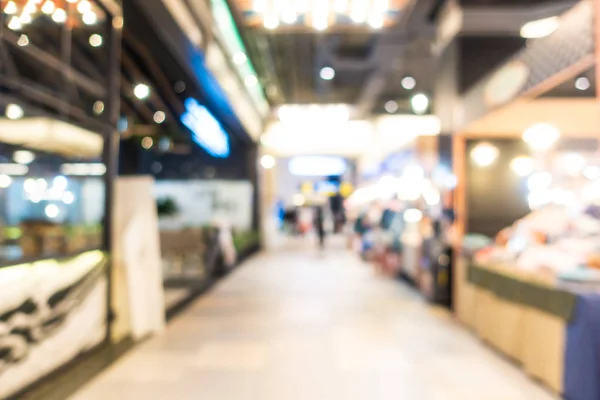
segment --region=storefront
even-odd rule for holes
[[[597,381],[599,345],[594,334],[600,327],[596,317],[599,305],[596,258],[600,223],[595,212],[598,202],[598,106],[594,65],[595,45],[593,39],[594,3],[583,0],[561,17],[557,30],[549,36],[535,40],[467,92],[462,99],[462,122],[454,139],[454,162],[459,184],[456,195],[457,229],[467,234],[455,246],[462,256],[455,262],[456,313],[459,319],[488,343],[523,367],[525,372],[568,399],[600,399]]]
[[[74,362],[91,350],[108,342],[110,329],[110,231],[112,186],[116,168],[116,122],[119,106],[118,69],[122,20],[119,7],[112,1],[43,3],[16,0],[2,2],[0,37],[1,58],[0,65],[0,221],[0,398],[12,396],[39,381],[65,364]]]

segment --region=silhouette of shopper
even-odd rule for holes
[[[315,227],[318,235],[319,241],[319,246],[324,249],[325,240],[324,217],[324,215],[322,207],[317,207],[316,210],[315,223]]]

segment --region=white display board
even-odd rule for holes
[[[160,229],[175,230],[191,227],[198,227],[217,222],[223,222],[237,229],[250,230],[252,225],[252,210],[253,188],[249,181],[218,181],[192,180],[184,181],[169,180],[165,181],[157,181],[154,186],[154,195],[156,199],[171,198],[176,204],[178,211],[176,215],[160,218]]]
[[[142,177],[122,177],[117,180],[114,203],[113,239],[114,243],[113,260],[113,305],[116,316],[113,326],[112,339],[117,342],[129,336],[137,340],[162,331],[165,325],[165,309],[157,210],[153,194],[154,178]]]

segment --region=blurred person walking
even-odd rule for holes
[[[323,208],[319,206],[316,209],[315,219],[314,223],[317,233],[319,240],[319,245],[321,249],[323,249],[325,244],[325,238],[326,234],[324,224],[324,215]]]

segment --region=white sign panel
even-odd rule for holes
[[[171,198],[175,203],[178,211],[175,215],[161,218],[160,225],[161,229],[175,230],[190,227],[199,227],[218,222],[226,223],[235,228],[245,230],[250,230],[252,225],[252,208],[253,188],[250,182],[242,181],[210,181],[197,180],[193,181],[157,181],[154,188],[155,198],[160,199]]]

